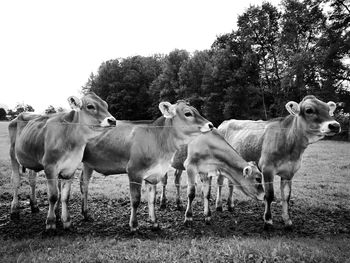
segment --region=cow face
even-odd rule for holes
[[[79,111],[82,121],[85,124],[93,126],[101,127],[116,126],[116,120],[108,111],[108,107],[107,103],[95,94],[93,93],[87,93],[81,100],[73,96],[68,98],[68,101],[72,109]]]
[[[257,167],[255,163],[251,162],[249,162],[247,166],[243,168],[243,175],[244,179],[241,181],[240,186],[241,190],[247,195],[253,198],[255,198],[261,201],[265,200],[264,199],[264,190],[262,184],[262,174]]]
[[[209,131],[213,129],[213,124],[200,115],[198,111],[194,107],[190,106],[184,101],[180,101],[175,104],[171,104],[168,102],[162,102],[159,104],[159,108],[163,115],[167,119],[171,119],[172,126],[176,131],[176,135],[183,140],[186,145],[190,140],[190,138]]]
[[[310,143],[323,138],[325,136],[332,136],[340,132],[341,128],[339,123],[333,119],[333,113],[336,107],[335,103],[331,101],[327,103],[320,100],[313,96],[307,96],[298,104],[295,102],[288,102],[286,105],[287,110],[293,115],[297,116],[300,118],[303,128],[309,136]]]

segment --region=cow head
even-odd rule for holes
[[[247,195],[262,201],[264,200],[264,190],[262,184],[262,174],[255,163],[253,162],[248,162],[248,165],[243,168],[243,179],[240,184],[242,186],[239,186],[242,191]]]
[[[108,111],[108,106],[106,102],[99,97],[94,93],[88,93],[80,100],[79,98],[72,96],[68,98],[68,102],[73,110],[79,111],[81,121],[85,124],[93,126],[101,127],[116,126],[116,120]]]
[[[163,115],[166,119],[170,120],[171,126],[175,129],[177,137],[183,140],[183,143],[186,144],[190,141],[190,138],[209,131],[213,129],[213,124],[200,115],[198,111],[193,107],[189,105],[184,101],[178,101],[175,105],[168,102],[162,102],[159,104],[159,108]]]
[[[286,108],[290,114],[296,116],[300,119],[302,127],[308,135],[310,142],[314,142],[319,140],[326,136],[332,136],[340,132],[341,128],[339,123],[333,119],[333,113],[336,108],[336,104],[331,101],[326,103],[316,98],[315,96],[309,95],[304,98],[299,104],[293,101],[291,101],[286,104]]]

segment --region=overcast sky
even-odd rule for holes
[[[38,112],[43,111],[49,105],[68,107],[66,100],[70,95],[80,96],[81,86],[85,84],[91,72],[96,73],[101,63],[106,60],[137,55],[147,56],[158,53],[166,54],[175,49],[185,49],[190,52],[197,50],[209,49],[217,35],[228,33],[236,28],[237,16],[242,14],[250,5],[261,5],[263,1],[259,0],[178,0],[174,1],[160,0],[127,0],[122,1],[112,0],[100,0],[96,1],[82,0],[61,0],[57,1],[39,0],[13,0],[0,2],[0,32],[1,36],[0,45],[0,105],[4,104],[13,109],[17,103],[24,103],[32,105]],[[276,7],[280,0],[270,0]]]

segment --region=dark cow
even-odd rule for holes
[[[265,207],[264,218],[265,226],[268,227],[272,225],[272,218],[270,206],[274,198],[273,180],[275,175],[279,175],[281,178],[282,217],[286,227],[292,226],[288,208],[291,192],[291,185],[293,176],[299,169],[301,165],[302,155],[309,144],[316,142],[327,136],[332,136],[340,132],[340,124],[332,118],[336,106],[334,102],[325,103],[313,96],[309,95],[304,98],[299,104],[295,102],[291,101],[286,104],[286,108],[290,114],[289,116],[268,121],[230,120],[223,122],[218,128],[230,145],[232,145],[244,159],[257,162],[260,169],[263,173],[265,193]],[[217,200],[217,209],[222,209],[221,204],[221,190],[219,188]],[[230,188],[229,205],[233,205],[232,198],[233,187],[231,184]],[[218,180],[218,185],[222,185],[223,178],[219,175]]]
[[[88,183],[92,173],[94,170],[105,175],[128,173],[129,180],[131,209],[130,224],[131,231],[136,231],[138,227],[136,213],[140,202],[142,181],[145,181],[149,189],[149,215],[155,229],[159,226],[156,219],[155,211],[156,185],[160,179],[170,167],[172,156],[179,149],[180,145],[187,144],[197,136],[212,129],[213,125],[209,121],[202,117],[196,109],[190,106],[183,101],[179,101],[175,105],[168,102],[160,102],[159,108],[163,115],[151,124],[137,125],[130,123],[118,123],[116,128],[106,132],[89,142],[85,150],[83,161],[84,165],[82,182],[81,187],[83,199],[83,214],[87,215],[87,197]]]
[[[28,115],[27,113],[21,114],[9,124],[9,131],[11,144],[10,149],[10,154],[12,166],[12,178],[14,189],[14,195],[11,207],[11,215],[17,217],[18,213],[18,189],[20,181],[19,174],[20,165],[24,168],[30,169],[36,172],[44,170],[47,178],[49,206],[48,216],[46,222],[46,229],[56,229],[56,218],[54,210],[58,205],[59,191],[62,185],[61,197],[62,211],[61,218],[64,228],[70,228],[71,222],[67,206],[69,197],[72,176],[82,160],[84,150],[87,142],[94,137],[100,134],[104,127],[115,125],[116,121],[107,110],[108,106],[106,102],[93,93],[88,93],[81,100],[75,97],[68,97],[71,107],[76,109],[66,113],[59,113],[51,115]]]

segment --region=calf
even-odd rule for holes
[[[67,209],[72,177],[82,159],[84,150],[87,142],[102,132],[102,128],[115,125],[116,121],[107,110],[108,104],[93,93],[88,93],[81,100],[75,97],[69,97],[68,100],[73,110],[67,113],[60,113],[52,115],[33,116],[26,114],[21,114],[9,124],[10,144],[10,154],[12,166],[12,179],[14,187],[14,195],[11,207],[11,216],[18,214],[18,204],[19,170],[20,165],[24,168],[30,169],[36,172],[44,170],[46,175],[48,188],[49,209],[46,224],[46,229],[56,229],[56,217],[54,211],[58,203],[59,188],[62,184],[61,198],[62,208],[61,220],[64,228],[69,228],[71,224],[68,208]]]
[[[249,160],[256,161],[260,169],[263,173],[265,193],[265,206],[264,219],[265,227],[272,226],[271,203],[274,197],[273,179],[275,175],[279,175],[281,179],[282,216],[285,226],[290,227],[292,226],[288,208],[291,192],[292,179],[294,175],[299,169],[301,165],[302,155],[309,144],[316,142],[327,136],[331,136],[340,132],[340,125],[332,117],[336,106],[334,102],[325,103],[313,96],[309,95],[304,98],[299,104],[295,102],[291,101],[286,104],[286,108],[290,114],[289,116],[268,121],[230,120],[223,122],[218,128],[230,145],[232,145],[244,159]],[[217,200],[217,209],[221,209],[221,192],[219,189]],[[232,199],[233,186],[231,184],[228,201]],[[223,178],[219,175],[217,184],[222,185]],[[233,204],[231,200],[230,205]]]
[[[105,175],[128,173],[129,180],[131,212],[130,221],[130,227],[131,231],[136,231],[138,227],[136,213],[140,202],[142,181],[145,181],[149,190],[149,215],[154,227],[159,227],[156,218],[155,211],[156,185],[160,179],[170,167],[172,157],[182,144],[186,144],[202,133],[210,131],[213,127],[212,123],[202,117],[196,109],[190,106],[183,101],[179,101],[175,105],[168,102],[160,102],[159,108],[163,115],[152,123],[141,125],[137,125],[130,123],[119,123],[116,128],[105,132],[101,135],[88,143],[84,153],[83,164],[84,162],[83,177],[81,187],[83,199],[83,214],[87,215],[87,192],[89,180],[93,171],[94,170]]]
[[[195,196],[195,182],[196,176],[198,173],[203,183],[204,213],[205,221],[209,223],[210,219],[211,213],[209,206],[210,190],[211,177],[217,173],[221,176],[225,176],[231,183],[236,185],[240,190],[248,196],[262,201],[264,198],[264,190],[262,186],[262,175],[256,166],[250,163],[248,163],[239,155],[235,149],[227,143],[223,137],[219,134],[217,130],[213,130],[212,132],[201,135],[188,144],[188,151],[187,158],[184,163],[188,176],[188,201],[185,216],[185,222],[189,222],[192,221],[192,202]],[[173,165],[178,167],[182,165],[175,162]]]

